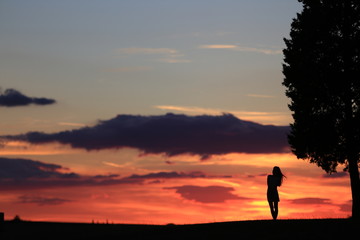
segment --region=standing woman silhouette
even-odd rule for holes
[[[280,201],[279,196],[277,189],[278,186],[281,186],[284,177],[286,177],[287,176],[283,175],[279,167],[275,166],[272,171],[272,175],[268,175],[267,180],[268,189],[267,190],[267,198],[272,216],[274,220],[276,220],[278,215],[278,202]]]

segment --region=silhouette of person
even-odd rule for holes
[[[267,198],[272,216],[274,220],[276,220],[278,215],[278,202],[280,201],[279,196],[277,189],[278,186],[281,186],[284,177],[286,177],[287,176],[283,175],[279,167],[275,166],[273,169],[272,174],[267,176],[267,183],[268,187],[267,192]]]

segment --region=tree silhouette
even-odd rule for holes
[[[290,39],[284,39],[286,46],[284,53],[283,73],[285,77],[283,84],[286,88],[286,94],[291,100],[289,107],[293,114],[294,122],[291,126],[291,132],[288,137],[293,152],[298,158],[307,159],[312,163],[316,164],[330,174],[336,171],[338,164],[345,164],[345,171],[349,171],[353,203],[352,212],[352,218],[360,219],[360,185],[359,174],[360,140],[360,10],[360,0],[297,0],[303,4],[303,9],[292,22],[290,35]]]

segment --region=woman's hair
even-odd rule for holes
[[[286,176],[282,173],[280,168],[277,166],[276,165],[273,169],[272,174],[273,172],[273,176],[278,177],[280,179],[278,185],[279,186],[281,186],[283,181],[284,176],[286,179]]]

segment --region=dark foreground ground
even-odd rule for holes
[[[199,240],[206,239],[222,240],[243,239],[300,239],[304,240],[315,239],[359,239],[360,233],[360,223],[347,219],[312,219],[310,220],[279,220],[275,221],[269,220],[245,221],[216,223],[185,225],[139,225],[117,224],[91,224],[69,223],[35,222],[23,222],[7,221],[2,224],[0,232],[0,240],[15,239],[19,240],[24,239],[44,239],[53,240],[60,239],[64,240],[77,239],[98,239],[102,240],[113,239],[167,239],[171,240],[176,239],[185,239],[183,240],[195,239]]]

